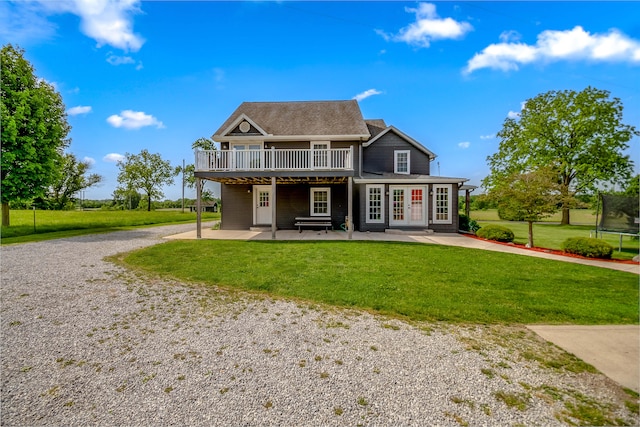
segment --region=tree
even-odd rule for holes
[[[125,153],[125,159],[117,163],[120,170],[117,180],[121,185],[120,189],[125,191],[136,190],[141,190],[147,197],[147,210],[150,211],[152,199],[160,199],[164,197],[164,193],[160,190],[163,185],[169,185],[173,184],[175,176],[179,173],[179,169],[173,168],[169,161],[164,161],[159,154],[151,154],[148,150],[144,149],[138,154],[133,154]]]
[[[24,57],[24,51],[9,44],[2,47],[0,55],[2,68],[0,93],[1,97],[0,110],[1,126],[1,183],[2,225],[9,226],[9,203],[43,197],[53,181],[58,161],[69,142],[67,138],[70,128],[66,118],[65,107],[61,97],[52,86],[43,80],[36,77],[33,67]]]
[[[180,166],[178,171],[184,173],[184,184],[190,188],[196,188],[195,168],[195,164],[187,164],[183,170]],[[192,150],[203,150],[212,151],[217,149],[214,141],[208,138],[201,137],[192,143]],[[204,188],[206,180],[200,180],[200,187],[202,200],[213,200],[213,193]]]
[[[623,194],[629,196],[639,196],[640,194],[640,174],[637,174],[629,179],[624,188]]]
[[[498,203],[499,209],[509,218],[517,218],[528,222],[528,247],[534,247],[533,232],[533,223],[556,212],[561,198],[561,186],[557,180],[558,172],[548,167],[544,167],[537,170],[525,173],[516,172],[507,176],[491,189],[489,196]]]
[[[68,206],[70,202],[75,202],[77,193],[102,181],[102,176],[95,174],[86,175],[91,166],[90,162],[84,161],[78,161],[74,154],[68,153],[63,155],[60,159],[57,172],[53,183],[50,188],[49,194],[49,198],[54,209],[63,209]]]
[[[499,151],[487,158],[491,170],[490,174],[483,182],[484,187],[491,188],[507,176],[517,172],[523,173],[544,166],[552,166],[557,170],[562,196],[562,224],[570,224],[569,210],[576,193],[596,190],[597,184],[605,182],[622,182],[629,178],[633,163],[623,152],[632,138],[640,134],[636,128],[622,122],[623,106],[618,98],[611,99],[608,92],[589,87],[580,92],[570,90],[546,92],[526,101],[518,118],[507,118],[497,135],[500,139]]]

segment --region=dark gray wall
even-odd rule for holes
[[[221,218],[221,229],[230,230],[239,230],[248,229],[252,226],[253,218],[252,204],[253,205],[252,185],[235,185],[221,184],[221,197],[222,201]]]
[[[302,216],[306,217],[310,216],[310,187],[331,187],[331,215],[333,228],[338,230],[344,221],[348,211],[347,200],[347,184],[323,185],[285,184],[276,186],[276,224],[278,229],[295,229],[295,218]],[[253,202],[252,185],[238,185],[222,184],[221,189],[222,200],[221,229],[230,230],[240,230],[249,229],[253,225]]]
[[[410,150],[410,174],[430,175],[430,164],[429,157],[392,131],[390,131],[368,147],[364,148],[363,153],[363,172],[384,172],[393,173],[394,169],[394,150]]]

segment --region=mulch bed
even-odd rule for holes
[[[580,255],[567,253],[560,250],[551,249],[538,247],[528,248],[524,244],[514,243],[509,243],[494,241],[490,241],[491,243],[499,244],[507,246],[511,246],[530,251],[540,252],[563,256],[568,257],[589,260],[593,260],[618,263],[625,264],[637,265],[639,263],[632,260],[604,259],[598,258],[593,258],[585,257]],[[481,238],[475,235],[465,233],[464,236],[478,240],[487,241],[489,240]]]

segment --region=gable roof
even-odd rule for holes
[[[366,119],[365,122],[368,129],[371,135],[371,138],[373,138],[383,131],[387,126],[383,119]]]
[[[241,117],[247,118],[251,125],[264,132],[264,136],[270,139],[277,139],[281,137],[288,139],[303,137],[325,137],[333,139],[353,139],[366,140],[371,136],[364,121],[357,101],[352,100],[344,101],[305,101],[283,102],[243,102],[212,136],[215,141],[224,141],[234,136],[230,134],[241,121]]]
[[[371,139],[363,144],[363,147],[367,147],[374,143],[388,133],[393,132],[400,137],[428,156],[431,161],[435,159],[437,155],[429,150],[417,141],[407,135],[393,126],[388,126],[383,130],[376,135]]]

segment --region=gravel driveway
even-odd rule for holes
[[[357,311],[339,310],[308,303],[276,300],[136,275],[104,260],[106,256],[159,243],[162,236],[188,230],[195,225],[177,225],[1,247],[1,396],[0,419],[2,425],[114,426],[205,425],[564,425],[572,410],[585,404],[609,419],[637,425],[639,418],[630,409],[630,397],[617,385],[599,373],[574,373],[542,366],[547,361],[568,356],[522,327],[455,326],[444,324],[410,324]],[[224,261],[217,255],[211,262]]]

